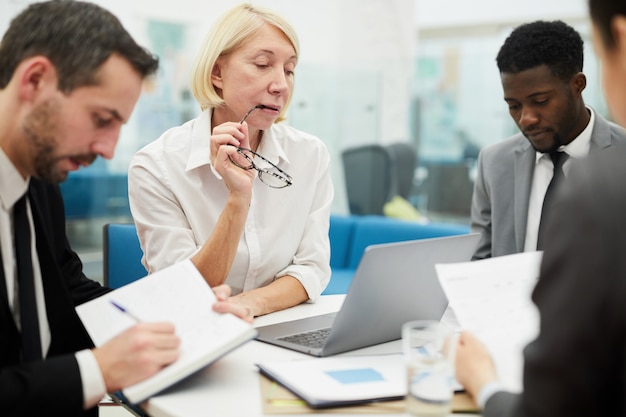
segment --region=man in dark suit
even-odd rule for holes
[[[504,42],[496,58],[505,98],[510,114],[521,132],[505,140],[482,149],[479,155],[471,211],[471,231],[481,233],[481,240],[472,259],[479,259],[541,249],[538,245],[539,228],[546,192],[553,175],[554,163],[549,154],[562,155],[562,170],[566,177],[575,161],[597,153],[610,152],[616,143],[626,143],[626,131],[608,121],[584,103],[582,93],[586,86],[586,78],[583,72],[583,41],[579,34],[571,27],[560,21],[549,22],[539,21],[518,26]]]
[[[69,245],[66,235],[63,203],[57,183],[64,180],[70,171],[89,165],[98,156],[112,158],[122,124],[128,120],[141,91],[143,79],[157,71],[158,60],[137,44],[112,14],[93,4],[69,1],[51,1],[30,5],[12,21],[0,44],[0,220],[0,413],[4,416],[61,415],[97,415],[97,404],[106,392],[114,392],[149,377],[178,357],[179,340],[170,323],[140,323],[95,350],[75,311],[75,306],[109,291],[83,275],[81,261]],[[245,311],[227,302],[229,288],[215,289],[220,301],[214,305],[215,310],[245,316]]]
[[[523,392],[518,395],[503,391],[499,385],[492,360],[484,345],[469,333],[462,333],[457,352],[457,379],[478,402],[485,416],[626,416],[626,258],[623,253],[626,246],[626,190],[623,183],[626,176],[626,147],[617,144],[610,152],[591,156],[572,171],[572,182],[568,181],[548,218],[548,232],[552,232],[551,244],[545,250],[538,283],[533,293],[533,299],[539,310],[541,320],[540,335],[525,348]],[[626,123],[626,3],[612,0],[589,0],[596,52],[602,63],[605,92],[610,110],[621,125]]]

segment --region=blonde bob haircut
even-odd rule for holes
[[[290,41],[298,58],[299,54],[299,43],[296,32],[286,20],[272,11],[247,4],[241,4],[227,12],[214,24],[204,40],[202,47],[193,64],[191,76],[191,91],[203,110],[210,108],[214,108],[224,105],[224,101],[217,91],[211,80],[212,71],[219,57],[227,55],[236,50],[257,34],[263,25],[267,23],[279,29]],[[276,122],[284,120],[284,115],[291,100],[291,95]]]

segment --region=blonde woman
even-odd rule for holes
[[[292,96],[299,49],[297,35],[289,23],[272,11],[244,4],[230,10],[218,20],[208,34],[194,65],[192,76],[192,91],[202,110],[198,118],[169,130],[134,156],[129,171],[129,191],[131,208],[144,253],[144,264],[150,273],[190,257],[210,286],[229,284],[234,292],[231,301],[243,305],[254,317],[309,301],[314,303],[330,279],[328,228],[333,191],[328,150],[321,140],[282,123]]]

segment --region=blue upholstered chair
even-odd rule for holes
[[[375,244],[398,242],[411,240],[432,238],[465,234],[469,232],[469,227],[465,225],[450,224],[444,223],[431,223],[423,224],[379,216],[360,216],[357,224],[356,224],[352,233],[352,240],[347,259],[347,267],[355,271],[367,246]]]
[[[134,224],[128,224],[110,223],[103,226],[103,282],[105,286],[115,289],[148,275],[141,261],[143,254]]]
[[[329,234],[331,250],[331,278],[329,284],[321,294],[326,295],[347,293],[358,265],[367,246],[377,244],[464,234],[469,233],[469,226],[463,225],[440,223],[429,223],[425,224],[400,220],[383,216],[371,215],[362,216],[354,215],[343,216],[335,214],[330,216],[330,227]]]
[[[343,294],[347,293],[347,289],[353,275],[354,271],[345,269],[348,261],[349,250],[352,244],[352,235],[356,221],[354,216],[334,214],[330,216],[330,223],[329,234],[331,254],[330,263],[332,273],[330,282],[321,295],[339,294]]]

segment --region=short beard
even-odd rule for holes
[[[61,158],[54,155],[58,146],[58,142],[56,136],[57,132],[58,106],[56,102],[52,100],[48,100],[34,109],[32,113],[28,116],[23,126],[23,131],[26,137],[33,149],[33,176],[49,183],[56,184],[64,181],[68,177],[68,172],[62,171],[57,167],[57,163]],[[93,154],[82,154],[73,156],[74,160],[89,165],[96,159],[97,155]]]
[[[55,166],[55,159],[53,155],[57,145],[57,141],[55,137],[56,127],[56,120],[58,113],[56,103],[52,100],[48,100],[34,109],[31,114],[27,117],[23,126],[23,131],[28,141],[33,148],[34,162],[34,176],[47,182],[56,184],[65,180],[68,173],[58,171]]]
[[[558,151],[558,150],[563,144],[563,140],[561,136],[557,133],[555,133],[553,139],[553,146],[547,151],[544,153],[550,153]]]

